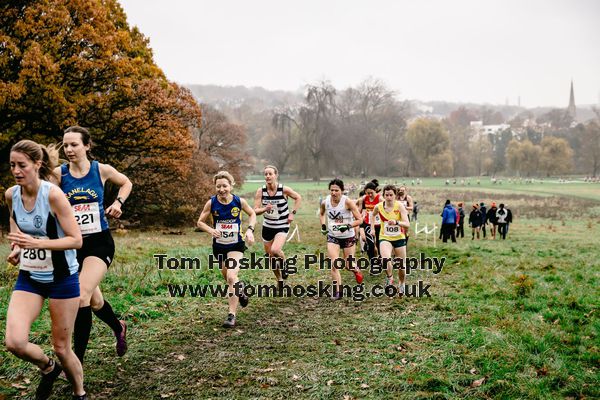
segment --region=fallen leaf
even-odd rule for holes
[[[10,385],[13,387],[19,389],[26,389],[26,387],[22,385],[14,383]]]
[[[292,377],[292,380],[295,381],[299,380],[300,378],[299,376],[294,374]]]
[[[406,364],[409,362],[405,359],[407,358],[402,358],[401,360],[402,364]]]
[[[369,388],[369,385],[368,384],[364,384],[364,383],[359,386],[364,389]]]
[[[485,375],[484,377],[478,380],[473,381],[471,385],[471,387],[475,388],[476,387],[480,387],[485,381],[486,379]]]
[[[25,385],[26,384],[30,384],[31,383],[30,379],[26,378],[24,380]]]
[[[333,380],[328,380],[327,382],[327,386],[331,386],[334,382]]]
[[[340,344],[341,346],[341,344],[340,340],[336,339],[335,338],[334,343],[339,346]]]
[[[185,359],[186,357],[183,355],[177,355],[176,358],[177,360],[181,361]]]
[[[472,368],[469,372],[473,375],[475,375],[477,372],[478,371],[474,368]]]

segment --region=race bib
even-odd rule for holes
[[[25,271],[36,272],[53,272],[52,254],[51,250],[43,249],[21,249],[20,260],[20,269]],[[49,239],[46,237],[36,237],[36,239]]]
[[[238,242],[239,226],[238,224],[226,223],[217,223],[216,228],[221,234],[220,238],[216,239],[216,243],[227,245],[230,244],[234,244]]]
[[[332,220],[331,222],[330,220],[328,227],[329,231],[332,236],[338,236],[347,234],[350,231],[352,231],[352,228],[348,229],[346,229],[348,224],[343,222]]]
[[[376,225],[380,225],[381,223],[380,215],[378,213],[374,218],[374,224]],[[372,215],[371,216],[372,218]]]
[[[96,202],[92,203],[76,204],[72,206],[74,212],[75,218],[79,225],[82,235],[100,232],[102,231],[100,217],[100,213],[99,204]]]
[[[402,232],[402,227],[398,225],[391,225],[390,226],[389,221],[385,221],[384,224],[384,236],[391,237],[399,237],[402,235],[403,231]]]
[[[267,211],[265,211],[264,216],[265,218],[274,220],[278,220],[280,216],[277,204],[273,203],[269,203],[273,205],[272,206],[271,210]]]

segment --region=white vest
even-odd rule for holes
[[[329,194],[325,201],[326,214],[328,219],[328,234],[333,237],[341,239],[353,238],[355,234],[353,227],[343,232],[340,232],[339,227],[347,224],[351,224],[354,220],[352,212],[345,207],[347,197],[346,195],[342,195],[338,205],[334,207],[331,202],[331,197]]]

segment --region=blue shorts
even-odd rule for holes
[[[79,285],[78,272],[63,278],[55,282],[45,283],[38,282],[32,279],[26,271],[20,270],[15,286],[13,290],[15,291],[19,290],[36,294],[44,298],[59,299],[66,299],[75,298],[80,296],[80,287]]]

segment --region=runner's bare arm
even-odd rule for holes
[[[12,216],[12,196],[13,188],[8,188],[5,193],[5,199],[10,215],[9,220],[10,228],[9,232],[20,232],[18,227]],[[19,263],[20,253],[20,247],[16,244],[11,242],[11,252],[7,257],[7,261],[13,265],[17,265]]]
[[[211,211],[211,200],[209,199],[206,203],[197,222],[197,227],[203,231],[208,233],[212,236],[216,238],[220,238],[220,233],[215,229],[211,227],[207,224],[208,217]]]
[[[111,206],[108,207],[105,211],[106,214],[113,217],[118,218],[122,215],[121,207],[122,205],[130,195],[132,188],[132,183],[127,176],[121,173],[111,166],[107,164],[100,163],[99,166],[102,180],[104,182],[108,181],[118,186],[119,186],[119,191],[116,199]]]
[[[350,200],[352,199],[347,198],[346,201],[346,208],[350,210],[352,213],[355,220],[350,224],[353,228],[361,225],[363,221],[363,219],[354,201]]]
[[[299,210],[302,198],[300,194],[291,189],[290,187],[284,186],[283,189],[284,196],[291,197],[294,201],[294,206],[288,217],[288,222],[290,222],[294,219],[295,213]]]
[[[271,206],[269,203],[267,206],[262,207],[262,188],[259,187],[255,195],[254,200],[254,210],[256,214],[256,215],[260,215],[264,213],[266,211],[270,210]]]

